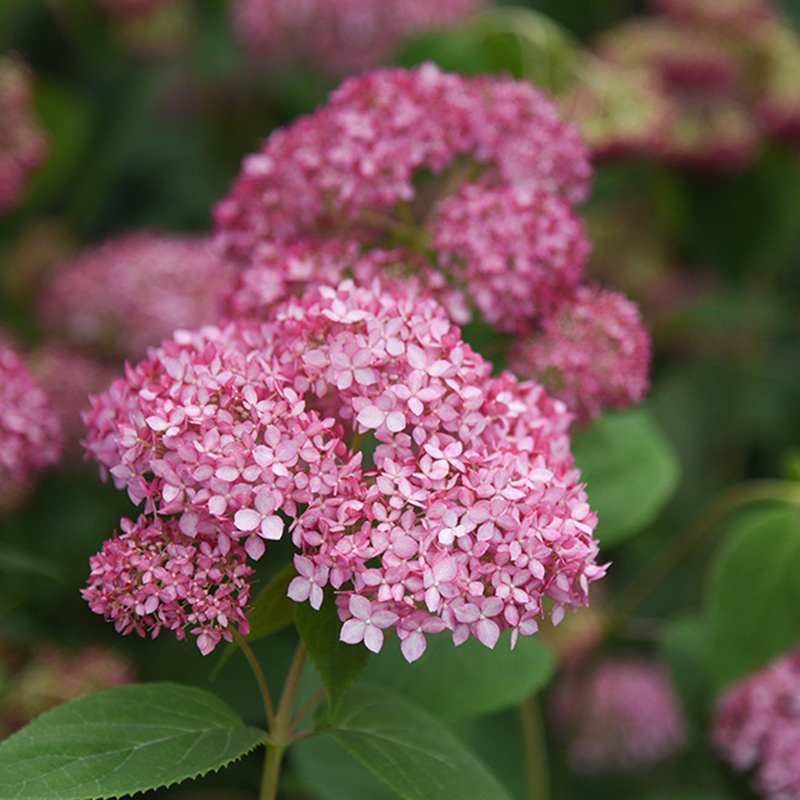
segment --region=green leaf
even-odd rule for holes
[[[289,562],[271,578],[262,591],[258,595],[248,616],[248,621],[250,625],[250,632],[246,638],[250,641],[263,638],[288,626],[293,622],[295,608],[297,604],[287,596],[288,586],[292,579],[297,576],[293,563]]]
[[[155,683],[123,686],[84,696],[44,714],[0,744],[0,800],[100,800],[166,786],[224,767],[266,741],[264,731],[245,726],[236,714],[214,695],[199,689],[175,684]]]
[[[398,795],[382,782],[332,738],[325,736],[316,736],[299,742],[291,748],[290,754],[292,767],[296,771],[303,786],[315,800],[397,800]]]
[[[311,660],[318,672],[328,692],[329,707],[332,714],[350,687],[367,664],[369,653],[363,645],[352,645],[341,642],[339,636],[342,624],[338,617],[335,600],[332,593],[328,592],[319,611],[315,611],[308,603],[297,603],[295,610],[295,623]]]
[[[649,412],[639,408],[615,413],[608,412],[587,427],[573,436],[573,452],[583,480],[586,484],[590,504],[596,510],[599,520],[597,531],[601,544],[608,546],[624,541],[652,522],[676,489],[679,475],[678,459],[669,443],[660,432]]]
[[[497,779],[470,750],[465,747],[447,727],[412,704],[384,690],[357,684],[345,698],[326,733],[338,742],[352,755],[406,800],[510,800],[510,796]]]
[[[454,719],[492,712],[514,705],[546,684],[554,671],[554,659],[548,648],[536,638],[521,637],[514,650],[510,650],[505,640],[492,651],[473,638],[456,648],[447,634],[430,637],[426,652],[419,660],[411,664],[407,663],[397,648],[385,648],[377,659],[372,659],[364,674],[364,681],[386,687],[412,701],[430,713],[445,719]]]
[[[800,509],[782,506],[760,510],[740,519],[728,541],[715,558],[710,585],[708,612],[712,652],[712,668],[718,687],[739,680],[797,644],[800,636]]]

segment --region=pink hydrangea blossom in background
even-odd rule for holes
[[[211,652],[221,639],[232,641],[231,628],[236,627],[243,635],[250,631],[244,610],[251,590],[248,578],[253,571],[245,562],[244,548],[217,535],[213,528],[194,531],[191,535],[182,532],[176,519],[149,518],[143,515],[135,522],[124,518],[121,523],[122,533],[105,542],[102,550],[90,560],[91,571],[88,586],[81,591],[91,609],[114,623],[119,633],[157,636],[162,628],[174,631],[180,640],[189,632],[196,635],[198,646],[203,654]]]
[[[60,704],[92,692],[133,682],[136,678],[133,665],[119,653],[94,646],[87,646],[73,652],[49,644],[38,648],[25,658],[23,663],[4,676],[4,685],[0,695],[0,730],[7,735],[13,732],[42,713]]]
[[[342,77],[372,68],[389,58],[409,36],[427,29],[456,23],[484,4],[484,0],[363,0],[233,0],[232,9],[234,29],[240,41],[254,56],[275,66],[290,64],[315,70],[334,77]]]
[[[403,247],[416,253],[416,265],[408,258],[408,265],[460,318],[471,304],[509,331],[530,328],[538,308],[564,287],[575,287],[588,249],[583,228],[570,207],[587,195],[590,172],[586,150],[574,128],[562,122],[552,101],[527,83],[499,78],[468,78],[442,72],[430,64],[412,70],[383,69],[346,81],[323,108],[269,137],[259,153],[247,157],[229,195],[215,207],[216,238],[225,255],[242,267],[259,267],[259,284],[271,286],[275,297],[300,285],[296,277],[279,272],[295,266],[307,270],[307,282],[330,279],[330,260],[275,260],[275,247],[281,242],[297,247],[301,241],[332,239],[357,243],[370,251]],[[465,298],[457,304],[437,290],[446,279]],[[433,279],[434,268],[445,272],[445,278]],[[271,263],[277,272],[271,282],[267,276]],[[439,264],[435,247],[445,248]],[[419,268],[425,258],[431,267]]]
[[[635,304],[617,292],[592,286],[580,286],[571,299],[565,301],[544,320],[540,330],[532,337],[518,341],[509,353],[509,364],[517,374],[535,379],[544,385],[551,395],[560,399],[583,421],[598,416],[603,407],[623,407],[641,400],[649,386],[650,340]]]
[[[47,144],[44,134],[33,115],[32,104],[32,76],[26,65],[18,58],[12,55],[0,56],[0,215],[17,204],[29,173],[44,160],[47,153]]]
[[[131,358],[140,358],[149,345],[155,345],[178,328],[192,328],[216,320],[219,315],[220,296],[230,291],[234,271],[214,253],[208,240],[201,236],[139,232],[119,236],[87,250],[56,265],[40,299],[38,314],[43,327],[73,347],[93,353]]]
[[[62,436],[58,418],[50,406],[45,392],[34,381],[29,370],[19,355],[6,343],[0,340],[0,511],[8,511],[17,505],[27,493],[37,472],[44,468],[56,464],[60,457],[62,446]]]
[[[149,531],[154,513],[168,540],[206,540],[223,555],[235,550],[257,561],[268,543],[283,537],[286,517],[298,552],[290,597],[319,607],[326,585],[337,591],[343,641],[380,649],[386,628],[396,629],[407,660],[418,658],[425,649],[425,635],[449,628],[457,644],[471,635],[493,648],[502,630],[512,629],[511,639],[536,632],[538,618],[548,611],[557,622],[566,609],[586,605],[589,583],[604,575],[592,534],[596,523],[569,451],[569,412],[534,383],[519,383],[508,373],[493,378],[490,365],[468,347],[442,307],[402,282],[365,288],[346,280],[337,287],[320,287],[276,306],[265,322],[241,320],[191,333],[178,333],[94,400],[87,417],[89,451],[145,511],[138,527]],[[122,630],[158,629],[137,576],[123,582],[124,560],[113,558],[114,570],[95,561],[90,592],[96,592],[102,575],[106,594],[125,598]],[[378,442],[369,464],[356,444],[367,434]],[[93,608],[112,617],[104,598],[92,597]],[[217,643],[205,629],[201,649],[208,651]]]
[[[112,366],[80,352],[45,343],[28,353],[27,361],[32,373],[47,396],[49,404],[59,417],[67,452],[76,460],[84,454],[78,443],[85,436],[85,428],[80,415],[89,407],[89,396],[97,394],[107,388],[120,371],[118,365]]]
[[[800,797],[800,651],[795,650],[730,688],[723,694],[718,702],[711,734],[714,746],[722,758],[737,771],[750,773],[753,788],[759,796],[773,800],[793,800]]]
[[[664,669],[654,661],[635,657],[608,657],[600,661],[584,663],[567,672],[554,686],[551,709],[556,727],[567,742],[569,764],[576,773],[589,774],[636,771],[652,766],[679,751],[686,744],[687,730],[679,700]]]
[[[590,249],[582,223],[565,201],[550,192],[528,188],[465,183],[436,208],[430,226],[433,244],[444,272],[456,280],[480,311],[482,318],[500,331],[524,333],[542,316],[576,288],[583,278],[583,267]]]

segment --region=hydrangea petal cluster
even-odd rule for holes
[[[423,654],[426,634],[450,629],[457,644],[471,635],[492,647],[503,630],[512,629],[512,640],[536,632],[538,618],[549,611],[557,622],[568,608],[586,604],[589,583],[604,575],[592,534],[596,523],[569,451],[570,413],[535,383],[520,384],[509,374],[491,377],[491,366],[467,346],[441,306],[402,283],[365,288],[346,280],[337,287],[312,289],[275,307],[266,323],[241,321],[175,336],[97,398],[87,416],[89,450],[118,484],[177,536],[208,537],[223,555],[238,546],[252,560],[264,554],[264,541],[282,538],[285,516],[292,517],[298,576],[289,587],[290,598],[320,606],[327,585],[337,592],[343,640],[380,650],[386,628],[396,629],[408,661]],[[356,445],[368,433],[378,443],[370,463],[364,463]],[[119,571],[109,578],[110,592],[119,583]]]
[[[529,331],[532,324],[577,287],[583,277],[583,267],[590,249],[582,224],[568,203],[548,191],[506,185],[494,186],[471,182],[464,184],[437,207],[430,225],[433,243],[443,269],[462,285],[487,322],[502,331],[523,333]]]
[[[26,66],[15,56],[2,56],[0,60],[0,214],[7,211],[17,203],[28,175],[46,156],[47,147],[44,135],[32,114],[32,77]]]
[[[236,0],[232,7],[234,29],[240,41],[255,56],[276,65],[292,64],[303,67],[311,67],[327,75],[342,77],[369,69],[388,59],[402,42],[411,35],[432,27],[444,26],[457,22],[482,5],[484,0],[439,0],[434,3],[423,0]]]
[[[568,743],[568,759],[573,771],[584,774],[636,771],[660,762],[678,751],[685,743],[687,735],[686,726],[677,696],[665,671],[655,662],[641,658],[615,657],[577,667],[566,674],[554,688],[552,710],[555,723]]]
[[[527,83],[499,78],[468,78],[442,72],[430,64],[412,70],[384,69],[345,82],[317,112],[270,136],[259,153],[247,157],[230,194],[215,207],[217,239],[226,256],[245,268],[262,262],[263,248],[305,239],[356,240],[362,248],[391,249],[401,244],[427,256],[431,237],[445,245],[449,237],[465,236],[464,223],[492,221],[492,234],[462,247],[471,263],[459,266],[465,278],[460,287],[467,302],[490,310],[493,319],[508,321],[512,331],[533,323],[515,303],[504,303],[504,290],[522,277],[531,296],[552,294],[554,286],[576,283],[588,246],[572,205],[586,196],[590,174],[587,152],[575,129],[561,120],[554,103]],[[513,245],[504,232],[515,223],[519,253],[511,255],[517,267],[505,281],[495,273]],[[460,262],[464,253],[445,254],[446,263]],[[555,260],[549,270],[542,261],[552,253]],[[502,220],[504,213],[516,214],[515,220]],[[311,278],[327,279],[324,272]]]
[[[650,341],[635,304],[617,292],[587,285],[579,287],[572,298],[563,302],[553,313],[544,319],[540,332],[515,344],[509,355],[509,364],[517,374],[534,378],[543,384],[551,395],[560,399],[583,421],[599,415],[602,406],[623,407],[641,400],[649,385]]]
[[[219,315],[220,295],[229,291],[233,278],[232,269],[218,258],[205,237],[147,232],[120,235],[58,264],[42,294],[38,312],[42,325],[75,347],[96,353],[132,358],[140,358],[148,346],[155,345],[178,328],[192,328],[215,321]]]
[[[12,348],[0,340],[0,511],[11,510],[24,496],[38,471],[57,462],[61,455],[62,436],[58,418],[49,405],[48,399],[42,388],[35,383],[27,366]]]
[[[250,558],[257,559],[265,552],[264,540],[280,540],[285,525],[279,511],[294,517],[298,503],[308,503],[315,494],[332,494],[338,481],[344,445],[335,422],[307,409],[301,396],[275,372],[270,353],[279,345],[268,329],[256,323],[229,323],[221,328],[209,326],[194,333],[177,331],[174,339],[150,350],[148,359],[126,370],[126,377],[115,380],[106,393],[94,398],[84,418],[89,432],[86,447],[119,488],[125,488],[134,504],[145,502],[145,514],[177,515],[181,531],[189,537],[203,531],[214,531],[223,555],[233,542],[242,542]]]
[[[264,242],[256,249],[252,265],[238,273],[234,289],[227,299],[227,309],[232,317],[265,317],[274,304],[288,296],[301,293],[308,285],[319,284],[335,286],[347,277],[362,285],[370,285],[376,277],[386,284],[404,282],[410,291],[434,298],[447,309],[451,319],[462,324],[469,321],[470,315],[463,293],[446,280],[442,273],[432,268],[426,259],[406,249],[394,248],[390,250],[374,249],[361,254],[357,242],[332,239],[323,241],[301,240],[287,245]]]
[[[760,796],[772,800],[790,800],[800,797],[800,651],[795,650],[727,690],[718,702],[711,734],[715,747],[723,759],[737,771],[750,773],[753,787]]]
[[[179,639],[183,639],[188,631],[196,635],[198,647],[203,654],[210,653],[221,639],[232,641],[231,628],[235,626],[244,634],[250,631],[244,611],[251,590],[248,578],[253,571],[246,563],[245,550],[241,545],[227,542],[215,532],[195,531],[191,535],[184,533],[176,519],[153,518],[143,515],[135,522],[124,518],[121,523],[122,534],[105,542],[101,552],[91,558],[89,584],[81,592],[93,611],[114,622],[116,630],[123,634],[136,633],[143,637],[149,631],[154,639],[163,628],[174,631]]]
[[[411,662],[425,651],[425,633],[449,629],[457,645],[471,635],[492,648],[503,630],[512,629],[512,639],[534,633],[548,601],[553,618],[560,621],[565,609],[587,604],[588,584],[602,576],[606,568],[596,565],[597,545],[592,535],[596,520],[574,468],[567,435],[571,415],[534,383],[520,384],[508,373],[492,378],[490,365],[466,345],[440,305],[408,294],[382,294],[345,282],[337,290],[324,288],[287,303],[276,315],[276,325],[287,324],[281,369],[293,377],[298,391],[307,386],[323,400],[333,394],[335,414],[361,434],[371,433],[377,441],[372,467],[365,467],[360,479],[343,482],[334,496],[313,499],[292,527],[293,542],[302,552],[296,562],[303,581],[295,587],[295,600],[305,594],[315,604],[314,586],[337,589],[343,640],[380,650],[385,628],[396,628],[404,656]]]

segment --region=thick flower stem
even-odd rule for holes
[[[729,514],[742,507],[754,502],[786,502],[800,505],[800,483],[780,480],[760,480],[735,484],[724,491],[676,536],[666,551],[661,553],[622,593],[615,610],[610,617],[607,628],[608,632],[617,631],[620,626],[639,606],[662,580]]]
[[[293,718],[292,714],[306,657],[306,650],[301,640],[298,646],[284,686],[267,744],[267,751],[259,800],[276,800],[280,773],[283,756],[292,739],[291,735]]]
[[[528,800],[549,800],[549,780],[548,765],[540,705],[537,696],[532,696],[522,702],[520,706],[528,790]]]

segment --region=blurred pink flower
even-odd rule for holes
[[[580,664],[567,672],[553,688],[552,711],[556,726],[567,743],[569,764],[575,772],[592,774],[641,770],[667,758],[684,746],[687,734],[680,703],[666,673],[656,662],[641,658],[618,657]]]
[[[712,741],[720,756],[737,771],[750,773],[753,787],[760,796],[772,800],[793,800],[800,797],[800,651],[795,650],[726,690],[718,702],[711,732]]]
[[[276,66],[291,64],[301,67],[309,67],[334,77],[341,77],[373,68],[393,55],[405,39],[424,30],[456,23],[484,4],[484,0],[361,0],[233,0],[232,11],[235,32],[246,48],[258,58]]]
[[[218,319],[221,295],[230,291],[233,276],[232,269],[215,255],[206,237],[148,232],[139,232],[116,237],[63,261],[55,267],[40,299],[38,313],[43,326],[72,346],[92,353],[131,358],[140,358],[149,345],[155,345],[178,328],[192,328]]]
[[[55,464],[60,458],[62,446],[62,435],[58,418],[50,406],[45,392],[34,380],[20,356],[6,343],[0,340],[0,512],[11,510],[20,502],[30,488],[36,473],[45,467]]]
[[[0,215],[16,205],[22,193],[25,181],[31,171],[44,160],[48,149],[44,134],[33,115],[32,74],[25,64],[14,55],[0,56]]]

